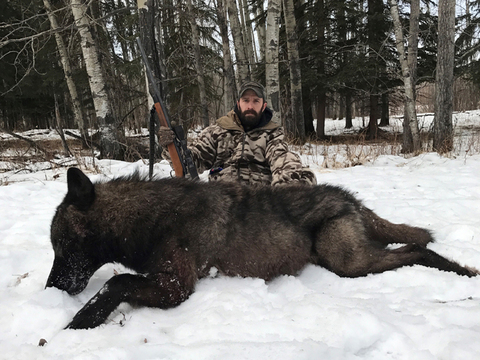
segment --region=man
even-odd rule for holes
[[[193,144],[189,146],[194,161],[199,173],[210,169],[209,180],[228,181],[237,181],[245,184],[256,185],[278,185],[296,183],[312,185],[316,184],[315,175],[310,170],[303,167],[299,156],[288,150],[288,146],[284,139],[284,132],[282,127],[270,121],[272,117],[272,112],[267,106],[265,99],[265,92],[263,86],[257,82],[249,81],[242,85],[239,92],[239,98],[234,109],[211,125],[205,128]],[[166,127],[161,127],[158,133],[160,145],[164,148],[173,141],[174,137],[173,131]],[[162,154],[165,159],[169,159],[168,153],[165,149]]]

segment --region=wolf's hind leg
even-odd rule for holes
[[[366,251],[357,252],[355,258],[351,262],[351,266],[345,266],[345,268],[335,272],[341,276],[352,277],[365,276],[371,273],[380,273],[386,271],[393,270],[404,266],[421,265],[445,271],[454,272],[459,275],[463,275],[471,277],[480,274],[476,269],[465,267],[444,257],[433,251],[415,244],[409,244],[393,250],[373,248]]]
[[[331,220],[318,230],[313,254],[314,262],[326,268],[340,276],[351,277],[365,276],[371,273],[379,273],[401,267],[417,264],[435,268],[441,270],[454,272],[460,275],[474,276],[478,273],[473,269],[469,269],[449,260],[419,244],[411,243],[394,250],[388,249],[380,242],[370,238],[370,230],[364,226],[364,217],[357,213],[352,213]],[[403,243],[408,242],[407,241],[394,241]]]
[[[371,210],[363,206],[360,211],[365,229],[370,240],[371,239],[385,245],[396,243],[415,244],[426,247],[428,243],[433,242],[434,240],[431,234],[428,230],[422,228],[410,226],[405,224],[394,224],[387,220],[380,217]]]
[[[419,258],[415,263],[421,265],[429,267],[436,268],[443,271],[447,271],[454,272],[460,275],[471,277],[479,275],[480,273],[477,269],[465,266],[462,266],[456,262],[452,261],[429,249],[428,249],[413,245],[410,251],[421,254]]]
[[[125,274],[117,275],[110,279],[104,286],[74,317],[67,327],[69,329],[82,329],[93,328],[104,323],[108,317],[122,302],[126,302],[134,306],[141,306],[165,308],[173,307],[186,300],[193,290],[193,284],[189,287],[175,275],[171,274],[162,273],[147,277],[141,275]]]
[[[477,270],[473,268],[464,267],[457,263],[446,258],[431,250],[415,244],[409,244],[394,250],[385,249],[385,256],[378,262],[372,266],[372,272],[380,272],[388,270],[389,265],[398,262],[398,267],[404,266],[415,265],[415,264],[438,269],[444,271],[454,272],[459,275],[463,275],[471,277],[479,274]]]

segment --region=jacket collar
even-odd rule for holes
[[[217,120],[217,124],[223,128],[227,130],[236,130],[240,131],[245,132],[240,120],[239,115],[239,111],[237,105],[235,105],[234,109],[229,112],[226,116],[224,116]],[[269,130],[277,128],[281,126],[271,121],[273,114],[272,110],[266,107],[262,115],[262,117],[258,125],[254,128],[249,130],[248,132],[256,131],[261,130]]]

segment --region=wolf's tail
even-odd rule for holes
[[[367,235],[370,239],[385,245],[395,243],[416,244],[422,247],[426,247],[428,243],[433,242],[434,239],[429,231],[422,228],[414,227],[403,224],[394,224],[378,216],[371,210],[363,206],[360,210],[367,233]]]

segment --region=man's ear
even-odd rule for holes
[[[267,103],[264,99],[264,102],[262,110],[263,112],[267,106]]]

